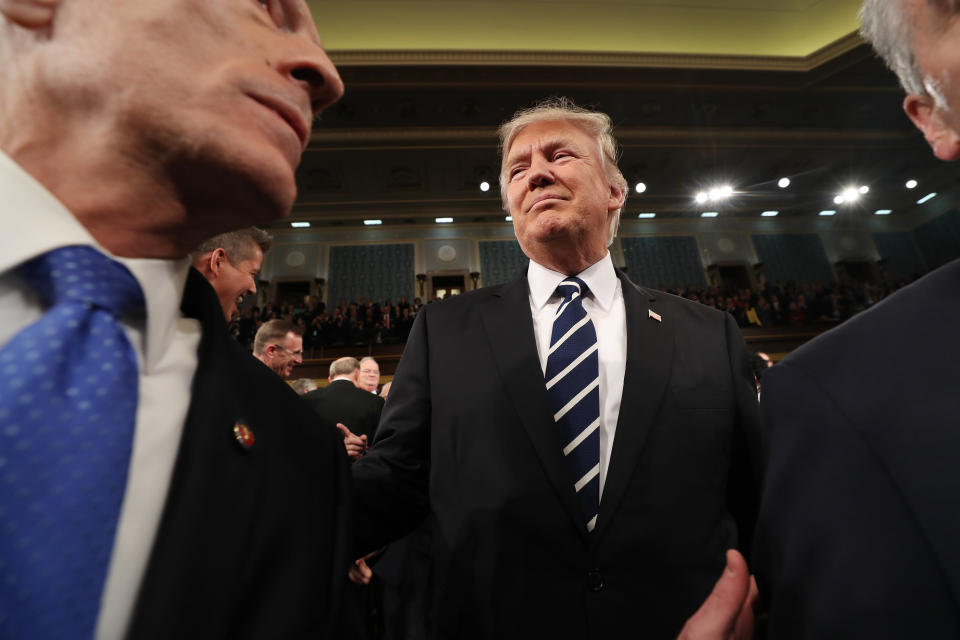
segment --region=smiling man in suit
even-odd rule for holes
[[[15,376],[7,369],[0,386],[0,638],[228,638],[323,637],[345,567],[341,567],[346,457],[335,429],[316,429],[316,418],[279,377],[251,358],[226,332],[223,308],[202,274],[190,268],[188,253],[206,237],[287,216],[296,195],[295,170],[308,140],[311,119],[343,94],[342,82],[322,47],[307,5],[301,0],[173,0],[118,3],[105,0],[0,0],[0,214],[5,226],[0,263],[0,361],[20,363]]]
[[[502,127],[501,194],[530,267],[515,280],[424,307],[417,316],[372,448],[354,467],[358,552],[366,552],[412,529],[431,511],[435,605],[438,637],[474,638],[513,637],[590,638],[621,637],[625,629],[635,629],[639,637],[672,639],[707,596],[725,565],[725,550],[743,544],[752,528],[756,498],[757,401],[743,341],[730,315],[634,284],[614,268],[608,249],[616,232],[628,185],[616,165],[616,147],[608,117],[557,99],[520,113]],[[470,393],[462,393],[463,380],[471,380]]]

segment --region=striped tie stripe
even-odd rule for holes
[[[562,450],[571,471],[571,480],[583,511],[586,530],[591,532],[596,524],[599,507],[599,354],[595,327],[582,305],[583,296],[587,293],[587,286],[577,278],[566,278],[557,288],[557,293],[563,298],[553,323],[545,377],[545,385],[554,413],[554,420],[566,445]]]

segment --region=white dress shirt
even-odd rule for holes
[[[625,308],[621,283],[617,277],[608,251],[605,257],[576,276],[587,285],[589,292],[583,299],[583,307],[595,326],[598,342],[600,410],[600,492],[602,496],[613,445],[621,403],[625,371],[627,342]],[[528,270],[529,297],[538,353],[542,371],[545,374],[554,318],[562,298],[556,294],[556,288],[567,276],[531,261]]]
[[[163,510],[189,404],[191,384],[197,365],[197,351],[201,331],[199,322],[181,317],[179,309],[189,266],[188,260],[159,260],[115,258],[129,269],[141,286],[146,300],[146,318],[125,319],[122,323],[136,353],[139,369],[138,403],[130,469],[95,634],[98,639],[122,638],[125,634]],[[0,214],[5,232],[0,235],[0,346],[45,313],[35,293],[11,270],[20,264],[54,248],[70,245],[89,245],[109,255],[50,192],[0,151]],[[130,215],[148,215],[146,211]]]

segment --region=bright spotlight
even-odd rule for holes
[[[643,193],[646,191],[647,187],[644,182],[638,182],[635,186],[635,190],[637,194]]]
[[[708,199],[708,194],[704,192],[698,192],[695,197],[695,201],[700,204],[705,203]]]
[[[908,189],[912,189],[916,188],[918,184],[917,180],[911,179],[905,183],[905,187]]]
[[[721,197],[727,198],[731,196],[733,192],[733,188],[729,185],[725,185],[719,188]]]
[[[490,185],[488,181],[482,181],[479,186],[481,191],[485,192],[489,191],[490,187]]]
[[[852,203],[858,200],[861,192],[857,189],[853,187],[848,187],[841,192],[833,201],[838,204],[843,203]]]
[[[722,197],[722,193],[721,189],[717,188],[713,188],[708,191],[708,196],[711,201],[716,201]]]
[[[778,183],[777,183],[780,188],[786,188],[790,186],[791,182],[792,181],[788,178],[784,177],[784,178],[779,179]]]
[[[867,194],[870,190],[869,186],[864,185],[860,186],[858,190],[860,194]]]

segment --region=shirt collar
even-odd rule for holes
[[[589,296],[605,311],[610,309],[616,293],[617,278],[609,251],[603,258],[575,276],[586,284],[590,292]],[[568,276],[543,266],[531,260],[527,272],[527,276],[531,299],[536,309],[540,311],[555,294],[556,287]]]
[[[59,200],[4,152],[0,151],[0,200],[4,214],[5,232],[0,235],[0,274],[27,260],[59,247],[74,245],[90,246],[124,264],[136,278],[144,293],[147,314],[145,331],[144,368],[149,371],[162,357],[174,335],[189,266],[189,259],[169,260],[119,258],[105,251]]]

